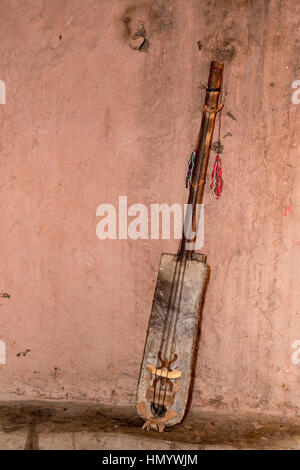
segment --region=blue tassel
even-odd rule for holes
[[[186,176],[186,188],[191,187],[193,171],[194,167],[196,154],[196,150],[193,150],[193,151],[189,160]]]

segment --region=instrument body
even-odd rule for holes
[[[151,409],[151,402],[154,393],[153,383],[160,375],[155,378],[155,374],[151,374],[147,366],[153,364],[156,368],[157,360],[160,349],[165,320],[167,313],[174,275],[178,259],[177,255],[164,253],[161,258],[156,287],[145,347],[143,360],[140,372],[137,397],[137,408],[139,415],[147,421],[151,420],[149,424],[169,426],[179,423],[183,418],[186,406],[190,384],[194,346],[198,327],[200,308],[209,270],[205,260],[205,256],[200,254],[194,254],[193,258],[187,259],[185,263],[183,281],[181,285],[181,296],[176,325],[175,339],[177,359],[171,365],[172,371],[181,371],[180,377],[173,379],[169,378],[173,385],[172,390],[167,392],[166,405],[166,414],[155,422]],[[164,397],[162,390],[160,400]],[[156,372],[160,370],[159,364]]]

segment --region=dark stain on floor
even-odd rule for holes
[[[300,422],[295,418],[291,419],[261,415],[228,415],[213,411],[200,412],[190,411],[183,423],[172,428],[167,428],[163,434],[152,431],[148,432],[141,429],[143,421],[137,416],[133,405],[123,406],[116,406],[100,405],[96,403],[76,402],[30,401],[16,401],[12,402],[0,402],[0,432],[11,433],[22,430],[27,433],[25,449],[39,449],[39,433],[89,432],[112,433],[134,436],[138,441],[144,437],[156,440],[159,449],[159,440],[173,442],[179,450],[181,444],[191,444],[202,450],[211,446],[216,448],[225,446],[237,449],[290,449],[299,447],[300,437]]]

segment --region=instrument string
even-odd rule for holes
[[[158,377],[157,372],[159,367],[160,356],[164,361],[166,357],[166,348],[168,344],[170,329],[171,322],[173,314],[178,288],[180,276],[181,267],[182,259],[182,253],[179,253],[176,259],[173,276],[166,317],[165,318],[164,326],[162,334],[162,337],[158,354],[155,373],[155,377]],[[157,407],[159,410],[160,397],[162,389],[162,380],[160,379],[159,384]],[[153,402],[155,405],[156,391],[156,383],[155,383],[153,395]],[[162,353],[163,345],[166,340],[166,345],[164,349],[164,354],[162,357]],[[168,370],[165,384],[166,384],[164,388],[166,389],[168,376]]]
[[[178,284],[180,285],[180,290],[177,284],[176,295],[179,290],[179,293],[178,298],[174,300],[174,307],[176,305],[174,319],[172,328],[169,328],[165,351],[165,357],[167,354],[169,343],[169,336],[171,339],[171,344],[168,362],[169,364],[173,359],[175,352],[176,330],[177,322],[180,309],[181,300],[183,287],[183,282],[185,274],[187,260],[187,256],[185,255],[180,265],[181,270],[181,277],[179,274],[179,280]],[[169,369],[166,375],[166,381],[164,389],[164,393],[163,397],[162,406],[164,406],[166,396],[168,380]]]

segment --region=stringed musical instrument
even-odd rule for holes
[[[162,253],[157,281],[140,372],[137,394],[137,410],[139,414],[145,421],[143,428],[157,430],[162,432],[166,426],[170,426],[180,423],[184,416],[189,395],[193,356],[198,327],[201,306],[209,272],[209,268],[206,262],[206,256],[195,252],[197,233],[199,222],[199,206],[202,202],[210,150],[215,122],[216,114],[223,107],[218,103],[220,93],[223,69],[223,63],[212,61],[211,65],[202,117],[201,126],[196,145],[191,157],[192,167],[188,176],[189,188],[188,206],[190,210],[186,212],[183,233],[179,249],[177,254]]]

